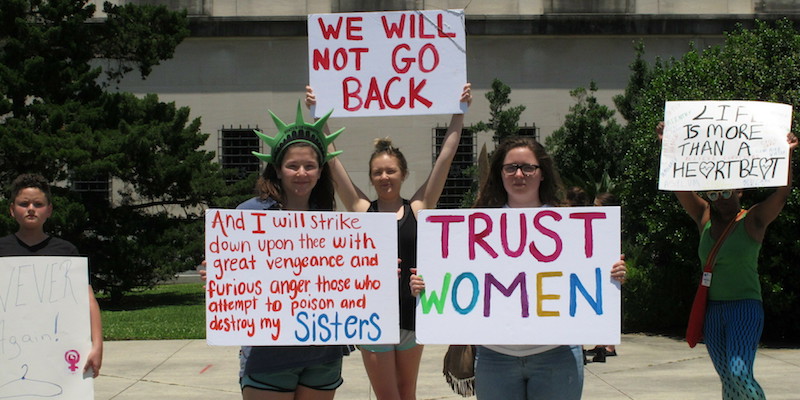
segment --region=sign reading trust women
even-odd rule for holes
[[[94,398],[92,372],[83,373],[91,345],[87,258],[81,257],[55,257],[33,256],[29,257],[0,257],[0,399],[62,399],[81,400]]]
[[[315,118],[333,109],[333,117],[440,114],[455,114],[465,112],[459,101],[466,78],[466,47],[463,10],[415,10],[411,11],[326,14],[308,15],[309,81],[317,96],[317,106],[314,111]]]
[[[754,101],[669,101],[665,106],[664,126],[659,182],[659,190],[692,190],[696,191],[785,186],[788,181],[788,145],[786,137],[791,127],[792,109],[791,105]]]
[[[620,258],[620,207],[548,207],[543,208],[508,208],[449,210],[424,210],[420,212],[418,230],[418,260],[426,260],[419,263],[418,270],[425,282],[426,290],[420,294],[417,310],[417,336],[421,344],[533,344],[620,343],[620,286],[610,275],[611,266]]]
[[[394,214],[384,213],[299,212],[291,211],[209,209],[205,215],[205,252],[207,273],[206,292],[206,338],[210,345],[303,345],[397,343],[399,339],[399,323],[397,275],[397,246],[396,229],[385,229],[396,225]]]

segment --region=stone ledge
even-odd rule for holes
[[[787,18],[800,27],[800,14],[789,15],[757,14],[723,15],[669,15],[631,14],[627,15],[609,14],[549,14],[528,16],[497,16],[467,15],[466,20],[466,30],[469,35],[490,36],[567,35],[717,35],[732,31],[738,23],[748,28],[753,27],[756,19],[771,21]],[[189,25],[192,37],[298,37],[307,36],[307,16],[287,16],[285,17],[189,17]]]

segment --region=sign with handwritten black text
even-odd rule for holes
[[[88,266],[86,257],[33,257],[0,257],[0,399],[25,399],[42,398],[83,400],[95,398],[91,371],[82,373],[91,347],[91,336],[88,288]]]
[[[424,278],[426,289],[421,295],[417,309],[417,337],[421,344],[541,344],[620,343],[620,284],[609,276],[611,268],[620,257],[620,207],[550,207],[545,208],[506,208],[451,210],[421,210],[418,221],[418,259],[427,261],[418,265],[418,273]]]
[[[301,345],[398,343],[399,339],[396,218],[394,213],[348,213],[334,212],[208,209],[205,215],[205,254],[207,266],[206,299],[206,334],[210,345]]]
[[[697,191],[786,186],[788,180],[788,145],[786,137],[791,127],[792,109],[791,105],[753,101],[668,101],[665,106],[664,125],[659,181],[659,189],[674,191],[692,190]]]
[[[357,13],[313,14],[308,16],[309,63],[309,81],[316,93],[317,104],[313,111],[315,118],[333,109],[333,116],[367,116],[445,114],[463,113],[467,106],[459,102],[466,79],[466,49],[464,10],[411,10],[405,11]]]

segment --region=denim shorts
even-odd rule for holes
[[[393,351],[402,351],[410,349],[417,346],[415,331],[400,329],[400,343],[396,344],[367,345],[362,345],[356,346],[361,350],[378,353]]]
[[[291,368],[270,373],[258,373],[243,376],[240,380],[240,385],[242,390],[246,387],[250,387],[261,390],[279,392],[295,392],[298,386],[302,386],[317,390],[335,390],[344,383],[341,375],[342,367],[342,358],[337,360],[307,367]]]

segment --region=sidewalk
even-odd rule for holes
[[[105,343],[104,362],[100,377],[95,381],[95,400],[157,399],[236,400],[241,399],[237,381],[238,367],[238,347],[210,347],[202,340],[166,340],[162,341],[114,341]],[[608,358],[607,363],[591,363],[586,366],[583,400],[605,400],[716,399],[721,397],[720,384],[703,344],[691,349],[684,342],[664,337],[632,334],[624,335],[617,351],[620,356]],[[767,349],[759,349],[755,366],[756,377],[770,400],[787,399],[800,399],[800,348],[784,349]],[[425,347],[418,385],[417,399],[463,399],[450,390],[441,374],[441,365],[446,346],[435,345]],[[344,385],[337,390],[336,399],[374,399],[359,354],[355,353],[344,360]]]

